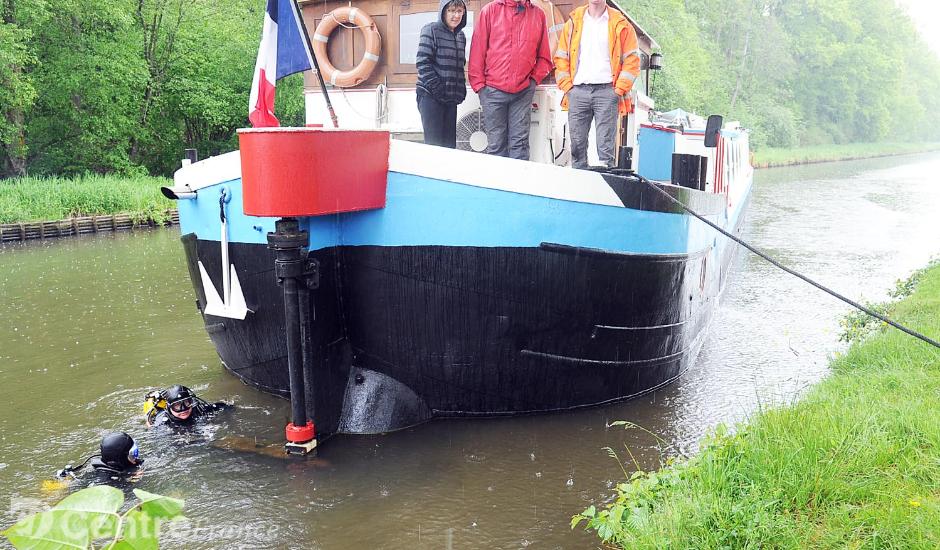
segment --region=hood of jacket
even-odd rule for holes
[[[440,21],[449,31],[449,27],[446,22],[446,8],[453,0],[440,0],[439,9]],[[455,0],[457,1],[463,4],[465,9],[464,13],[460,22],[454,30],[453,32],[459,32],[467,25],[467,3],[463,0]]]

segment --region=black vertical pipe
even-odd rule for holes
[[[275,231],[267,235],[268,245],[275,253],[275,273],[283,290],[288,361],[292,416],[292,424],[296,427],[301,428],[307,425],[304,373],[304,357],[298,289],[300,285],[305,285],[305,255],[302,250],[309,244],[308,232],[300,230],[298,221],[293,218],[282,218],[275,223]]]
[[[311,410],[316,411],[315,402],[315,397],[313,393],[312,383],[309,383],[313,372],[313,364],[312,319],[310,313],[311,306],[310,297],[310,293],[306,281],[300,281],[298,288],[299,313],[300,335],[302,343],[301,347],[302,363],[303,372],[306,378],[311,391],[307,392],[305,387],[303,390]],[[294,390],[292,385],[292,394]]]
[[[298,280],[292,277],[284,279],[283,289],[287,335],[289,379],[291,399],[292,419],[293,426],[302,427],[307,423],[304,384],[303,361],[300,314],[298,303]]]

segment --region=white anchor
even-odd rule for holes
[[[225,185],[220,190],[221,249],[221,259],[223,291],[221,298],[201,261],[197,261],[206,298],[205,314],[222,317],[244,320],[249,310],[246,303],[234,264],[229,264],[229,251],[225,205],[231,200],[231,194]]]

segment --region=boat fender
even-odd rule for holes
[[[372,17],[360,9],[348,6],[343,6],[335,9],[323,17],[314,32],[313,49],[320,66],[320,70],[325,79],[335,86],[343,88],[356,86],[367,80],[375,68],[380,58],[382,45],[380,34]],[[327,46],[332,32],[340,25],[348,29],[347,23],[362,31],[365,43],[363,57],[353,69],[348,71],[340,71],[332,64],[327,51]]]

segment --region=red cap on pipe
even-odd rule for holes
[[[286,427],[285,433],[287,441],[293,443],[305,443],[314,439],[315,437],[315,428],[312,421],[308,421],[306,425],[301,427],[297,427],[292,423],[288,423]]]

